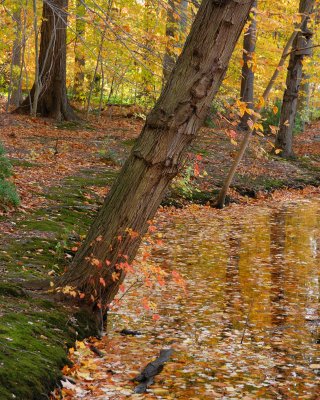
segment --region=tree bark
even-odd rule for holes
[[[311,42],[312,34],[310,30],[308,30],[308,17],[302,25],[301,30],[296,37],[292,47],[292,52],[290,56],[286,81],[286,89],[284,93],[281,111],[279,129],[276,137],[275,148],[282,151],[278,154],[282,157],[290,157],[294,156],[293,149],[293,131],[295,123],[295,119],[297,110],[297,104],[302,76],[303,60],[306,55],[310,55],[311,49]],[[313,8],[315,0],[300,0],[299,13],[304,14]]]
[[[174,66],[177,58],[175,51],[176,44],[174,43],[176,35],[179,33],[184,33],[186,29],[187,23],[187,17],[186,13],[188,4],[186,0],[178,0],[177,2],[174,0],[169,0],[168,3],[167,15],[166,34],[167,42],[164,56],[163,61],[163,77],[164,83],[167,81]]]
[[[20,103],[21,99],[21,79],[20,75],[21,65],[21,56],[22,42],[21,33],[22,29],[21,12],[21,5],[19,5],[17,10],[13,14],[13,19],[15,23],[15,38],[13,43],[11,71],[10,88],[8,96],[8,105],[10,104],[18,107]]]
[[[254,108],[254,76],[253,59],[255,50],[257,35],[257,27],[256,14],[257,0],[256,0],[253,5],[250,18],[250,24],[244,35],[243,50],[243,63],[241,79],[240,100],[247,104],[247,108],[252,109]],[[249,129],[248,124],[248,120],[250,119],[250,115],[246,112],[242,117],[239,126],[240,129],[247,130]]]
[[[77,118],[67,99],[66,80],[66,41],[67,11],[68,0],[46,0],[43,4],[43,8],[41,30],[41,36],[39,58],[39,72],[40,92],[36,112],[42,116],[54,118],[58,120],[71,120]],[[15,111],[17,113],[30,113],[33,104],[36,90],[35,84],[34,84],[29,95]]]
[[[77,0],[76,5],[76,36],[74,52],[75,52],[75,65],[74,84],[73,88],[75,97],[79,99],[83,99],[84,95],[85,63],[85,55],[82,42],[84,38],[85,30],[85,23],[84,19],[86,11],[85,5],[80,1],[82,0]]]
[[[301,131],[303,132],[305,131],[306,123],[309,122],[310,100],[310,81],[309,83],[310,76],[302,72],[302,82],[300,92],[298,98],[297,108],[297,112],[300,113],[301,117]]]
[[[124,279],[128,266],[134,259],[142,237],[148,228],[148,221],[153,218],[170,182],[178,172],[183,162],[185,150],[195,137],[207,114],[210,105],[225,75],[230,57],[250,11],[253,1],[241,0],[204,0],[200,8],[183,50],[156,105],[148,116],[140,136],[96,218],[83,244],[77,253],[71,265],[58,283],[61,286],[69,285],[76,288],[83,293],[83,298],[104,310],[113,299],[117,292],[120,284]]]
[[[255,113],[252,117],[251,126],[249,130],[245,134],[235,158],[231,166],[226,178],[220,191],[216,201],[212,201],[213,205],[218,208],[224,208],[226,196],[233,179],[236,171],[244,155],[249,143],[252,136],[253,132],[255,132],[255,126],[258,121],[260,117],[260,112],[262,107],[262,103],[256,107]],[[291,35],[288,40],[282,54],[277,67],[274,72],[262,96],[263,102],[264,104],[268,98],[281,69],[290,53],[289,52],[296,38],[298,33],[297,28]],[[307,15],[304,15],[302,21],[299,27],[300,30],[301,28],[307,18]]]

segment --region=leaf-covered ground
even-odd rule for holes
[[[137,265],[143,264],[145,271],[152,266],[157,281],[156,289],[140,286],[136,297],[134,287],[123,297],[121,307],[111,310],[108,324],[108,335],[100,341],[89,339],[78,343],[70,357],[76,363],[58,372],[65,362],[65,350],[75,337],[76,327],[66,318],[66,311],[57,308],[49,299],[35,296],[21,288],[28,279],[48,278],[62,272],[72,257],[144,122],[118,108],[107,110],[100,120],[92,119],[87,124],[54,124],[51,120],[0,114],[0,138],[14,167],[14,180],[22,201],[18,210],[0,210],[0,398],[45,398],[60,373],[70,376],[77,382],[65,383],[64,397],[119,399],[132,396],[133,383],[129,380],[164,347],[173,347],[176,351],[148,394],[136,396],[142,398],[317,398],[319,310],[314,306],[319,269],[318,202],[292,206],[302,221],[291,222],[293,211],[286,213],[278,203],[319,196],[319,189],[306,185],[319,183],[319,124],[314,124],[297,140],[298,159],[288,162],[264,155],[254,143],[242,165],[231,192],[233,200],[238,202],[222,212],[207,207],[161,208],[152,234],[154,245],[145,243]],[[166,201],[182,205],[190,198],[205,204],[213,191],[218,188],[236,149],[225,134],[223,126],[216,129],[205,128],[191,151],[183,173],[176,180]],[[123,328],[138,329],[144,334],[136,337],[123,337],[117,332]],[[97,359],[86,344],[89,340],[106,355]],[[285,224],[286,243],[271,244]],[[293,251],[290,246],[300,242],[303,236],[303,246]],[[300,261],[292,265],[291,253]],[[184,276],[187,294],[179,277]],[[168,276],[156,269],[161,266]],[[298,190],[287,190],[286,187],[299,188]]]
[[[44,119],[0,113],[0,137],[15,168],[14,179],[22,199],[22,209],[41,206],[46,201],[42,194],[47,187],[59,182],[63,177],[73,175],[82,168],[102,169],[107,166],[118,172],[144,123],[133,111],[127,108],[115,107],[105,111],[99,120],[94,116],[89,122],[75,123],[57,123]],[[248,151],[236,174],[231,191],[232,197],[237,201],[241,195],[258,198],[277,189],[284,188],[301,189],[307,185],[320,185],[320,123],[315,123],[308,128],[304,134],[295,137],[295,151],[297,158],[289,161],[270,155],[272,136],[254,138]],[[227,134],[228,128],[223,120],[218,120],[215,128],[203,128],[187,156],[185,167],[176,179],[168,196],[169,201],[183,203],[183,199],[204,203],[219,189],[235,155],[237,147],[231,143]],[[239,133],[235,138],[238,144],[243,134]]]

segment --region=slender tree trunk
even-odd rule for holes
[[[102,109],[103,103],[104,91],[105,83],[105,79],[104,66],[101,58],[100,62],[101,74],[101,84],[100,93],[99,104],[98,115],[100,118]]]
[[[255,126],[259,119],[259,112],[261,111],[262,105],[259,105],[255,111],[256,111],[251,120],[250,128],[245,134],[235,158],[231,166],[227,176],[220,191],[216,201],[213,201],[213,205],[218,208],[224,208],[226,196],[233,179],[236,171],[244,155],[249,143],[253,133],[257,127]],[[291,35],[286,44],[277,67],[274,72],[262,96],[264,104],[269,97],[270,93],[282,67],[283,67],[288,56],[291,48],[298,33],[298,30],[296,29]],[[301,24],[298,28],[300,28],[308,16],[304,16]]]
[[[153,4],[150,0],[145,0],[144,6],[143,25],[145,34],[143,46],[144,46],[143,55],[143,64],[141,70],[141,83],[142,88],[140,92],[139,97],[148,103],[152,99],[153,83],[154,79],[153,78],[152,67],[150,61],[151,54],[154,48],[153,43],[152,35],[154,31],[156,20]]]
[[[254,55],[256,43],[257,33],[256,24],[257,26],[256,18],[256,14],[257,0],[256,0],[253,5],[250,18],[250,24],[244,35],[243,50],[243,63],[241,79],[240,100],[247,104],[247,108],[252,109],[254,108]],[[239,126],[240,129],[247,130],[249,129],[248,124],[248,120],[250,119],[250,115],[246,112],[242,117]]]
[[[172,179],[178,172],[183,162],[186,149],[195,137],[207,114],[210,105],[225,75],[229,61],[238,38],[242,30],[253,2],[245,0],[204,0],[200,8],[184,48],[170,77],[158,101],[148,117],[140,136],[96,218],[83,244],[77,253],[71,265],[59,282],[62,286],[69,285],[81,291],[87,303],[91,301],[104,310],[117,293],[120,284],[124,279],[128,265],[133,261],[144,233],[148,228],[148,222],[154,215]]]
[[[308,30],[308,19],[305,19],[305,21],[302,25],[301,30],[298,34],[293,44],[289,62],[286,83],[286,89],[284,93],[282,106],[281,110],[279,130],[276,137],[275,148],[282,151],[278,154],[282,157],[289,157],[293,156],[293,132],[295,124],[295,120],[297,109],[297,104],[302,76],[303,60],[305,56],[311,54],[311,42],[312,34],[310,30]],[[316,0],[300,0],[299,12],[303,14],[312,9]]]
[[[19,106],[21,99],[21,80],[19,76],[19,73],[21,69],[21,59],[22,41],[21,34],[22,30],[21,11],[21,6],[19,5],[17,10],[13,14],[13,19],[15,23],[15,37],[13,45],[12,56],[12,61],[10,73],[10,89],[8,95],[8,104],[14,105],[17,107]]]
[[[35,74],[34,89],[32,101],[31,106],[30,113],[33,117],[37,115],[37,110],[39,97],[42,87],[42,83],[40,78],[39,57],[39,52],[38,40],[39,38],[38,33],[38,29],[37,6],[37,0],[33,0],[33,15],[34,13],[33,22],[34,27],[35,45]],[[29,105],[30,103],[31,97],[29,100]]]
[[[177,28],[177,22],[175,17],[176,11],[176,5],[175,0],[169,0],[168,3],[167,14],[166,33],[166,37],[167,41],[163,61],[163,78],[166,83],[175,64],[175,59],[174,46],[173,41],[175,40],[175,36]]]
[[[63,119],[70,120],[77,118],[74,112],[70,106],[67,98],[66,81],[66,48],[67,0],[46,0],[43,4],[43,9],[41,29],[41,34],[40,49],[38,61],[39,67],[39,79],[33,86],[29,95],[15,112],[20,113],[28,113],[32,110],[30,104],[33,105],[37,99],[37,86],[40,87],[38,100],[36,109],[36,113],[42,116],[51,117],[59,120]]]
[[[92,79],[90,83],[90,88],[87,101],[86,116],[88,118],[90,112],[91,100],[92,95],[96,79],[99,66],[99,63],[102,67],[102,61],[101,56],[103,48],[104,40],[107,28],[105,26],[104,30],[101,35],[101,39],[98,54],[96,64],[94,72]]]
[[[84,19],[86,11],[85,6],[81,0],[77,0],[76,5],[76,32],[75,49],[74,47],[75,55],[75,65],[74,86],[73,88],[75,97],[79,99],[83,98],[84,93],[85,65],[85,54],[83,50],[82,42],[84,38],[85,30],[85,23]]]
[[[306,124],[309,120],[310,100],[310,81],[309,83],[310,76],[303,73],[302,74],[302,82],[301,87],[298,98],[297,108],[297,112],[300,113],[301,119],[301,131],[304,132]]]
[[[185,33],[187,25],[187,10],[188,2],[185,0],[169,0],[168,3],[167,13],[166,36],[167,40],[163,62],[163,79],[164,83],[166,83],[175,64],[177,57],[175,52],[175,48],[180,45],[175,43],[177,34],[179,33],[181,34]]]

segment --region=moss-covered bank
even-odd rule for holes
[[[88,169],[80,172],[77,176],[64,179],[59,186],[49,188],[46,194],[48,205],[29,214],[17,215],[14,220],[5,222],[13,227],[8,234],[0,237],[0,269],[2,278],[0,285],[0,399],[39,400],[48,399],[48,395],[61,376],[60,369],[67,363],[66,350],[75,340],[95,333],[95,324],[86,313],[77,314],[65,305],[55,303],[45,291],[33,290],[30,283],[45,279],[49,280],[51,276],[60,273],[72,257],[72,251],[68,250],[78,242],[87,229],[98,205],[99,199],[91,187],[96,186],[108,186],[115,176],[114,172]]]

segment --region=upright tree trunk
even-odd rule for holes
[[[252,109],[254,108],[254,55],[256,43],[257,33],[256,24],[257,26],[256,18],[256,14],[257,0],[253,3],[253,7],[250,18],[250,24],[244,35],[243,50],[243,63],[241,79],[240,100],[247,104],[247,108]],[[242,117],[239,125],[239,129],[248,130],[248,120],[250,119],[250,115],[246,112]]]
[[[194,138],[206,115],[210,105],[223,79],[236,42],[242,30],[253,2],[245,0],[204,0],[200,8],[181,55],[158,101],[148,117],[140,136],[96,218],[83,244],[59,284],[72,286],[84,293],[83,297],[104,310],[114,297],[125,276],[128,265],[134,259],[143,235],[148,228],[148,222],[154,215],[172,179],[178,172],[184,159],[185,150]]]
[[[20,77],[21,63],[21,57],[22,41],[21,34],[22,30],[21,11],[21,5],[19,5],[17,10],[13,14],[13,19],[15,23],[15,38],[13,43],[12,58],[10,86],[8,97],[8,104],[14,105],[17,107],[19,106],[21,99],[21,81]]]
[[[168,82],[167,81],[174,66],[175,62],[175,58],[174,47],[173,43],[177,27],[176,28],[177,23],[175,18],[176,10],[176,5],[175,0],[169,0],[168,3],[167,14],[166,33],[166,37],[167,41],[163,61],[163,76],[164,82]]]
[[[311,42],[312,34],[310,30],[308,30],[308,19],[306,19],[301,28],[301,32],[299,32],[293,44],[289,62],[286,83],[286,89],[284,93],[281,111],[279,130],[276,137],[275,148],[282,151],[278,154],[283,157],[289,157],[293,156],[293,133],[297,108],[297,103],[302,76],[303,60],[305,56],[311,54]],[[315,0],[300,0],[299,13],[304,14],[313,8]]]
[[[243,138],[238,151],[220,191],[216,202],[213,201],[214,205],[219,208],[223,208],[225,204],[225,199],[230,186],[234,177],[236,171],[244,155],[250,141],[252,135],[255,130],[255,126],[259,118],[259,114],[263,105],[259,104],[256,109],[256,113],[252,117],[252,125],[246,133]],[[290,36],[284,49],[277,67],[274,72],[262,96],[265,103],[269,96],[275,82],[279,74],[279,72],[282,68],[295,40],[298,33],[297,28]],[[308,16],[306,15],[302,17],[302,21],[299,27],[300,29]]]
[[[73,88],[75,97],[79,99],[83,98],[84,93],[85,65],[85,55],[82,42],[84,38],[85,30],[85,23],[84,19],[86,10],[85,6],[81,0],[77,0],[76,5],[76,36],[74,52],[75,50],[75,65],[74,86]]]
[[[185,0],[169,0],[168,3],[167,15],[166,32],[166,37],[167,41],[163,61],[163,77],[164,83],[166,83],[175,64],[177,58],[175,50],[177,48],[177,44],[175,43],[177,35],[185,33],[187,25],[187,10],[188,2]]]
[[[41,36],[39,58],[39,83],[40,90],[36,112],[42,116],[51,117],[59,120],[63,119],[67,120],[76,119],[76,115],[68,103],[66,87],[66,40],[67,8],[68,0],[46,0],[43,4],[43,9],[41,29]],[[36,84],[34,84],[29,95],[15,112],[20,113],[29,113],[34,102],[36,91]]]
[[[153,81],[152,66],[150,61],[151,55],[153,51],[153,42],[152,35],[154,30],[156,17],[155,16],[154,8],[151,0],[145,0],[144,4],[143,25],[144,30],[143,55],[143,62],[140,69],[141,73],[141,90],[139,94],[140,98],[147,102],[152,98],[153,85]]]
[[[310,76],[306,74],[303,71],[302,76],[302,81],[301,88],[299,92],[297,107],[297,112],[300,114],[301,118],[301,131],[304,132],[305,130],[306,122],[309,121],[310,99],[310,81],[309,83]]]

